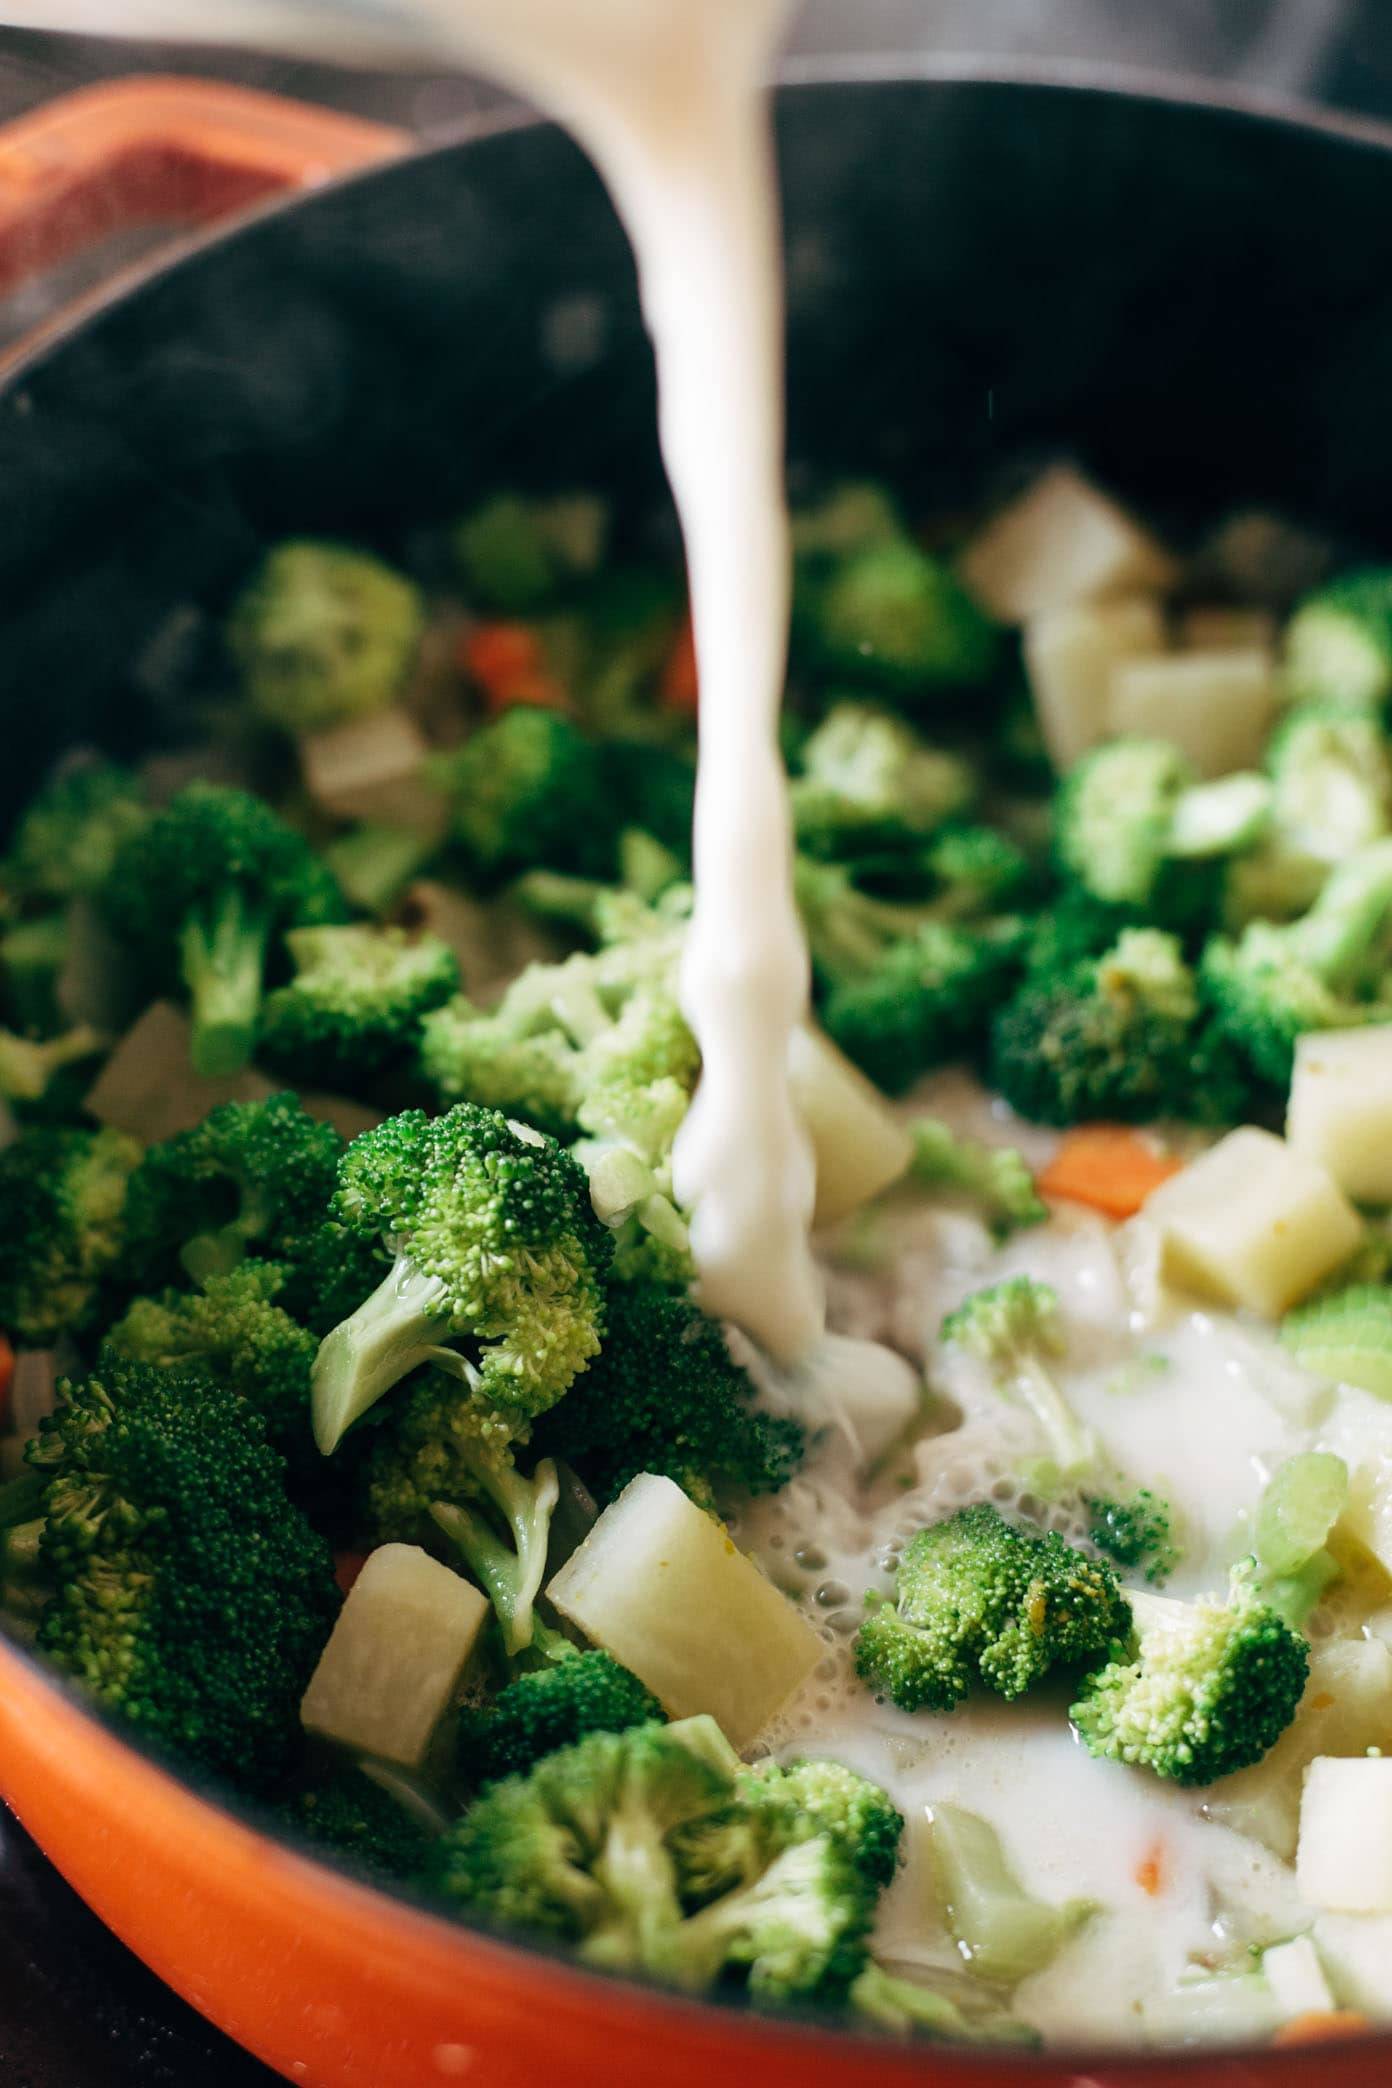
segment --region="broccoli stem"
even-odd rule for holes
[[[1365,849],[1334,872],[1314,908],[1293,931],[1303,961],[1333,990],[1357,984],[1359,972],[1366,968],[1392,910],[1392,842]]]
[[[421,1273],[407,1257],[399,1255],[377,1289],[324,1339],[317,1354],[311,1378],[311,1409],[316,1442],[323,1455],[330,1456],[348,1429],[407,1374],[437,1356],[438,1347],[451,1331],[445,1300],[447,1287],[441,1279]]]
[[[1033,1355],[1023,1354],[1014,1359],[1012,1381],[1015,1389],[1031,1410],[1048,1440],[1053,1458],[1063,1478],[1075,1477],[1094,1463],[1096,1448],[1092,1433],[1081,1424],[1041,1363]]]
[[[192,1033],[190,1052],[195,1070],[207,1079],[226,1079],[243,1070],[250,1058],[262,996],[269,927],[265,914],[248,908],[244,895],[235,888],[223,895],[207,914],[193,914],[185,921],[180,938],[180,970],[191,999]]]
[[[531,1646],[537,1631],[534,1604],[546,1571],[551,1518],[559,1495],[556,1466],[549,1458],[539,1462],[530,1481],[508,1463],[482,1453],[465,1461],[483,1493],[507,1524],[514,1543],[509,1547],[475,1510],[457,1503],[433,1502],[430,1512],[433,1520],[459,1552],[488,1595],[498,1617],[507,1653],[511,1656]]]
[[[25,1470],[0,1486],[0,1531],[13,1530],[42,1515],[50,1475],[34,1470]]]

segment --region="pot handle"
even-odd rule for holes
[[[414,141],[409,132],[331,110],[219,81],[173,76],[129,76],[70,93],[0,128],[0,296],[10,292],[26,279],[90,248],[116,233],[141,225],[206,223],[286,188],[309,186],[408,150]]]

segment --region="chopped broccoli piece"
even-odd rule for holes
[[[1005,1239],[1013,1232],[1045,1221],[1049,1211],[1037,1191],[1031,1170],[1016,1147],[991,1147],[979,1141],[958,1137],[943,1120],[924,1116],[912,1124],[913,1151],[908,1178],[922,1187],[958,1192],[978,1205],[985,1223],[997,1239]]]
[[[992,678],[1000,654],[1000,634],[944,564],[905,538],[854,548],[823,573],[802,575],[798,624],[815,664],[825,673],[889,689],[905,700],[932,699],[949,689],[982,687]]]
[[[113,1357],[170,1369],[189,1364],[247,1401],[264,1421],[269,1440],[288,1457],[302,1457],[308,1443],[310,1374],[318,1344],[313,1334],[296,1323],[276,1302],[284,1283],[284,1271],[269,1262],[247,1262],[227,1275],[210,1275],[198,1291],[166,1291],[162,1296],[137,1298],[104,1338],[103,1362]]]
[[[1127,1610],[1111,1568],[1068,1545],[1057,1533],[1037,1534],[1014,1528],[989,1503],[979,1503],[917,1533],[907,1546],[897,1572],[895,1601],[871,1608],[856,1638],[856,1666],[861,1678],[904,1710],[950,1711],[979,1682],[1009,1700],[1020,1696],[1058,1666],[1077,1668],[1102,1656],[1126,1624]]]
[[[970,764],[961,756],[929,745],[906,721],[872,705],[843,701],[835,705],[807,739],[801,751],[802,774],[790,786],[797,845],[811,856],[840,859],[918,843],[969,808],[977,788]]]
[[[266,1441],[263,1424],[246,1401],[198,1371],[127,1365],[68,1387],[26,1454],[47,1482],[40,1564],[54,1591],[39,1623],[38,1645],[148,1740],[248,1788],[273,1786],[299,1744],[298,1706],[339,1605],[330,1552],[287,1496],[284,1463]]]
[[[1392,1400],[1392,1286],[1382,1283],[1351,1283],[1288,1314],[1281,1326],[1281,1340],[1300,1366],[1320,1378],[1358,1387],[1382,1399]]]
[[[400,573],[372,555],[334,543],[294,539],[274,546],[234,604],[226,629],[251,707],[266,721],[291,734],[314,734],[389,706],[402,694],[416,657],[424,625],[424,606],[418,589]]]
[[[461,1716],[458,1742],[460,1767],[471,1780],[480,1783],[527,1772],[544,1757],[574,1744],[592,1732],[616,1733],[663,1720],[662,1706],[636,1677],[601,1647],[569,1652],[550,1663],[518,1675],[488,1706],[467,1708]]]
[[[3,968],[6,1004],[13,1021],[22,1029],[46,1034],[61,1026],[64,1016],[59,997],[61,975],[71,952],[70,912],[65,910],[14,922],[0,938],[0,964]]]
[[[1327,703],[1301,705],[1286,715],[1267,745],[1266,764],[1274,784],[1273,823],[1287,853],[1326,862],[1343,858],[1387,834],[1392,825],[1392,751],[1377,719],[1360,712]]]
[[[0,1325],[23,1347],[48,1348],[65,1335],[79,1335],[96,1322],[125,1250],[125,1219],[129,1181],[141,1154],[135,1141],[116,1131],[38,1127],[28,1131],[0,1154]]]
[[[329,843],[323,851],[324,861],[348,900],[364,912],[379,916],[393,907],[409,883],[423,871],[436,851],[434,839],[413,829],[369,822],[357,825]]]
[[[603,504],[586,496],[561,496],[538,500],[503,491],[491,497],[452,528],[452,548],[472,598],[482,606],[513,615],[543,606],[569,578],[590,572],[600,563],[607,521]]]
[[[72,1114],[80,1108],[80,1092],[75,1092],[59,1077],[77,1067],[86,1066],[105,1046],[105,1040],[90,1026],[82,1023],[57,1036],[38,1041],[0,1028],[0,1097],[19,1105],[35,1105],[61,1102],[70,1104]]]
[[[457,748],[433,758],[430,773],[451,804],[453,838],[481,870],[508,875],[538,865],[604,876],[612,866],[612,808],[602,753],[568,717],[539,707],[518,705],[476,731]]]
[[[730,1492],[776,1492],[795,1472],[804,1448],[803,1430],[794,1419],[760,1412],[749,1375],[731,1359],[721,1327],[685,1297],[650,1284],[637,1283],[611,1291],[606,1338],[599,1358],[536,1426],[537,1447],[574,1465],[598,1501],[608,1503],[641,1471],[669,1476],[702,1505],[711,1506]]]
[[[1069,1714],[1088,1749],[1094,1756],[1147,1767],[1160,1777],[1188,1786],[1203,1786],[1261,1760],[1294,1717],[1308,1676],[1309,1656],[1305,1641],[1254,1591],[1249,1570],[1238,1569],[1225,1602],[1211,1597],[1189,1604],[1148,1593],[1132,1593],[1133,1638],[1114,1647],[1110,1662],[1088,1677]]]
[[[572,1157],[540,1133],[516,1130],[496,1111],[461,1103],[433,1121],[418,1111],[407,1111],[351,1142],[339,1166],[335,1214],[350,1231],[382,1242],[394,1260],[378,1288],[325,1338],[314,1369],[313,1402],[316,1438],[327,1455],[349,1427],[402,1378],[425,1362],[443,1361],[462,1375],[457,1407],[492,1441],[511,1441],[562,1394],[599,1350],[611,1237],[592,1211],[586,1177]],[[477,1361],[442,1348],[469,1336]]]
[[[1021,1274],[975,1292],[943,1320],[940,1337],[983,1362],[995,1383],[1021,1397],[1034,1415],[1062,1478],[1075,1476],[1095,1460],[1095,1446],[1091,1433],[1078,1422],[1053,1380],[1047,1363],[1063,1353],[1065,1345],[1057,1294],[1049,1285]]]
[[[294,1094],[286,1092],[260,1102],[219,1104],[196,1126],[148,1149],[132,1180],[127,1218],[129,1274],[142,1289],[230,1272],[250,1255],[281,1264],[287,1277],[281,1303],[298,1319],[320,1280],[309,1274],[334,1190],[343,1141],[333,1128],[310,1117]]]
[[[1297,700],[1327,702],[1353,709],[1380,711],[1392,689],[1392,572],[1372,568],[1346,573],[1299,602],[1285,633],[1284,664],[1286,686]]]
[[[455,953],[435,936],[412,936],[401,928],[360,925],[292,929],[285,941],[297,973],[292,981],[269,994],[262,1009],[257,1055],[276,1071],[302,1082],[355,1091],[391,1070],[409,1063],[418,1047],[422,1018],[457,992],[461,976]]]
[[[121,846],[149,817],[138,779],[126,770],[102,761],[67,769],[47,783],[29,803],[15,829],[8,853],[0,867],[0,884],[9,895],[22,900],[56,905],[96,892],[108,876]]]
[[[193,1029],[191,1053],[196,1071],[210,1079],[229,1077],[242,1069],[250,1056],[274,938],[287,927],[331,922],[343,918],[343,901],[334,881],[302,836],[283,823],[264,801],[239,790],[202,782],[189,785],[122,844],[101,897],[112,926],[150,965],[156,976],[180,979],[190,996]]]
[[[997,2007],[984,2011],[966,2006],[951,1992],[907,1978],[894,1976],[873,1962],[854,1981],[847,1996],[851,2008],[864,2022],[902,2037],[923,2037],[943,2042],[1033,2048],[1041,2042],[1037,2032]]]
[[[973,1048],[1017,967],[1021,941],[1020,924],[1008,918],[967,926],[935,918],[934,904],[908,905],[873,898],[857,889],[842,866],[797,859],[796,892],[823,995],[821,1014],[826,1030],[856,1064],[889,1093],[900,1093],[926,1070]]]
[[[1056,804],[1056,851],[1065,873],[1097,900],[1142,908],[1154,924],[1182,930],[1208,921],[1219,902],[1221,860],[1257,841],[1269,815],[1271,787],[1265,778],[1237,774],[1206,785],[1197,782],[1183,754],[1169,741],[1129,738],[1110,741],[1082,758],[1062,782]]]
[[[1004,1004],[991,1023],[989,1060],[992,1083],[1020,1114],[1033,1121],[1064,1125],[1087,1120],[1142,1121],[1168,1115],[1222,1123],[1242,1120],[1251,1096],[1251,1079],[1232,1046],[1202,1011],[1197,985],[1176,937],[1154,929],[1124,929],[1114,946],[1099,957],[1082,959],[1050,979],[1035,978]]]
[[[355,1766],[343,1766],[298,1789],[276,1804],[276,1824],[317,1852],[326,1853],[345,1868],[375,1881],[412,1882],[426,1865],[434,1837],[420,1818],[376,1779]]]
[[[1336,867],[1309,912],[1288,926],[1253,921],[1236,940],[1214,937],[1206,949],[1200,971],[1200,984],[1223,1032],[1261,1078],[1284,1090],[1290,1082],[1296,1038],[1307,1032],[1392,1019],[1392,984],[1387,975],[1392,956],[1392,839],[1366,847]]]
[[[1096,1494],[1086,1494],[1082,1502],[1090,1520],[1088,1534],[1092,1543],[1120,1567],[1142,1570],[1147,1583],[1161,1586],[1174,1570],[1180,1556],[1173,1539],[1171,1513],[1167,1503],[1148,1488],[1140,1488],[1129,1501]]]

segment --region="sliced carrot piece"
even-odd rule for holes
[[[1167,1881],[1167,1850],[1164,1841],[1157,1839],[1151,1845],[1137,1865],[1134,1874],[1135,1881],[1148,1896],[1157,1897],[1164,1891]]]
[[[697,715],[699,698],[697,663],[692,622],[688,613],[672,644],[662,669],[659,687],[660,700],[663,708],[688,716]]]
[[[341,1593],[347,1597],[367,1562],[367,1554],[351,1551],[340,1551],[334,1555],[334,1577]]]
[[[1143,1135],[1125,1126],[1105,1124],[1081,1125],[1064,1136],[1054,1157],[1038,1177],[1038,1189],[1047,1196],[1083,1203],[1116,1218],[1129,1217],[1142,1208],[1152,1192],[1184,1166],[1182,1161],[1158,1152]]]
[[[11,1394],[15,1368],[15,1352],[8,1338],[0,1332],[0,1428],[8,1424],[11,1410]]]
[[[462,636],[458,650],[458,665],[482,690],[488,710],[494,714],[519,706],[568,709],[568,695],[549,668],[541,635],[530,625],[516,620],[493,620],[472,625]]]
[[[1370,2031],[1372,2026],[1368,2017],[1355,2010],[1315,2010],[1294,2017],[1276,2032],[1272,2041],[1274,2045],[1282,2047],[1299,2046],[1359,2036]]]

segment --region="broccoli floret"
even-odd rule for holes
[[[436,840],[413,829],[368,822],[356,826],[329,843],[322,852],[324,862],[352,906],[374,915],[384,915],[394,906],[410,882],[423,871],[436,851]]]
[[[1088,1677],[1070,1715],[1085,1745],[1094,1756],[1147,1767],[1161,1777],[1188,1786],[1203,1786],[1261,1760],[1293,1718],[1308,1679],[1309,1655],[1304,1639],[1256,1596],[1247,1571],[1236,1571],[1226,1602],[1213,1597],[1190,1604],[1147,1593],[1132,1593],[1133,1637],[1115,1646],[1110,1662]]]
[[[932,700],[948,689],[982,687],[993,676],[1000,653],[1000,634],[944,564],[906,539],[863,545],[816,576],[810,570],[801,576],[797,626],[816,665],[825,673],[892,690],[904,700]]]
[[[1205,948],[1199,983],[1222,1032],[1260,1077],[1283,1091],[1290,1082],[1296,1038],[1309,1031],[1353,1027],[1392,1018],[1392,985],[1387,976],[1392,956],[1392,839],[1371,844],[1336,867],[1309,912],[1288,926],[1253,921],[1236,940],[1216,937]]]
[[[287,541],[272,549],[233,607],[227,628],[229,645],[240,669],[250,706],[265,720],[291,734],[316,733],[389,706],[402,694],[416,657],[424,625],[424,606],[418,589],[401,574],[369,554],[333,542]]]
[[[1144,1121],[1169,1114],[1209,1122],[1240,1121],[1251,1096],[1251,1079],[1224,1035],[1203,1015],[1195,976],[1183,959],[1177,938],[1155,929],[1126,929],[1107,953],[1080,961],[1054,977],[1028,983],[1001,1007],[991,1024],[989,1065],[992,1083],[1021,1115],[1036,1122],[1065,1125],[1087,1120]]]
[[[603,504],[587,496],[562,496],[541,500],[499,492],[454,526],[451,535],[452,547],[471,597],[480,605],[515,615],[540,607],[571,577],[591,571],[601,562],[607,519]]]
[[[646,1283],[612,1290],[601,1356],[538,1424],[534,1439],[539,1448],[574,1465],[598,1501],[612,1501],[640,1471],[663,1473],[708,1508],[729,1492],[776,1492],[795,1472],[804,1450],[804,1432],[793,1418],[771,1416],[757,1409],[753,1382],[731,1357],[721,1327],[684,1296]]]
[[[1087,754],[1066,776],[1056,800],[1055,843],[1060,864],[1067,875],[1097,900],[1142,908],[1154,924],[1182,930],[1210,920],[1219,900],[1221,861],[1257,840],[1269,814],[1271,784],[1256,775],[1232,775],[1211,784],[1199,784],[1182,753],[1168,741],[1133,738],[1112,741]]]
[[[852,2010],[865,2022],[902,2037],[924,2037],[940,2042],[1037,2047],[1041,2041],[1036,2031],[1006,2013],[998,2004],[983,2011],[979,2005],[969,2009],[953,1994],[908,1978],[893,1976],[873,1962],[854,1980],[847,1997]]]
[[[36,1114],[77,1113],[81,1106],[81,1080],[63,1079],[75,1068],[84,1067],[105,1048],[105,1041],[91,1026],[82,1023],[61,1034],[40,1041],[0,1029],[0,1097]]]
[[[929,1117],[916,1119],[911,1128],[913,1149],[908,1178],[922,1187],[960,1193],[976,1204],[993,1236],[1003,1240],[1016,1230],[1044,1222],[1049,1211],[1036,1189],[1034,1177],[1022,1154],[1014,1147],[992,1147],[975,1140],[958,1137],[943,1120]]]
[[[1392,1399],[1392,1287],[1384,1282],[1354,1282],[1288,1313],[1280,1328],[1282,1342],[1300,1366],[1321,1378],[1358,1387],[1384,1399]]]
[[[8,894],[26,901],[56,904],[97,891],[108,876],[121,846],[149,817],[138,778],[125,769],[100,761],[71,769],[49,781],[30,802],[19,821],[0,871],[0,883]]]
[[[146,1291],[190,1276],[196,1281],[234,1270],[249,1254],[280,1264],[287,1275],[281,1303],[297,1318],[319,1279],[303,1273],[320,1250],[319,1238],[334,1193],[343,1140],[333,1128],[310,1117],[294,1094],[284,1092],[261,1102],[219,1104],[200,1124],[148,1149],[132,1181],[128,1211],[129,1269],[133,1282]]]
[[[355,1766],[340,1767],[282,1799],[275,1808],[275,1821],[287,1834],[332,1857],[345,1868],[376,1881],[410,1882],[426,1867],[434,1837],[421,1819],[379,1782]]]
[[[599,1350],[611,1237],[592,1211],[586,1175],[570,1155],[540,1133],[516,1130],[496,1111],[461,1103],[437,1119],[406,1111],[351,1142],[339,1166],[334,1214],[352,1233],[382,1242],[394,1259],[380,1286],[326,1337],[315,1364],[313,1390],[315,1437],[328,1455],[348,1427],[408,1373],[429,1361],[442,1361],[462,1374],[457,1403],[492,1441],[510,1441],[561,1395]],[[474,1360],[441,1348],[463,1337],[473,1344]]]
[[[1126,929],[1148,926],[1141,910],[1100,900],[1077,885],[1070,885],[1030,920],[1024,952],[1025,982],[1049,984],[1084,958],[1098,957],[1111,948]]]
[[[794,555],[801,562],[840,558],[864,548],[905,541],[906,531],[896,502],[885,487],[872,481],[851,481],[840,484],[814,504],[796,509],[791,518],[791,533]]]
[[[967,926],[935,919],[933,904],[911,905],[879,900],[858,890],[842,866],[797,859],[795,888],[823,997],[820,1015],[828,1032],[854,1062],[886,1091],[899,1094],[928,1069],[972,1048],[1017,968],[1021,941],[1020,924],[1008,918]]]
[[[6,1007],[12,1019],[22,1030],[44,1034],[59,1028],[65,1018],[59,996],[60,979],[71,950],[70,912],[65,910],[15,922],[0,938],[0,965],[3,969]]]
[[[191,997],[193,1065],[205,1078],[226,1078],[241,1070],[250,1056],[274,937],[287,928],[342,920],[344,903],[332,878],[302,836],[283,823],[264,801],[239,790],[202,782],[189,785],[122,845],[101,895],[113,928],[147,960],[157,975],[180,979]]]
[[[613,810],[610,823],[639,830],[660,844],[676,862],[678,875],[689,873],[695,785],[695,764],[686,753],[670,747],[633,740],[606,740],[601,749]]]
[[[604,760],[597,746],[566,716],[539,707],[518,705],[476,731],[456,749],[433,758],[430,773],[450,801],[453,838],[478,868],[499,876],[539,865],[604,876],[612,867],[612,803],[608,795]]]
[[[1089,1539],[1120,1567],[1143,1570],[1145,1580],[1153,1585],[1163,1584],[1178,1563],[1179,1553],[1173,1539],[1171,1514],[1167,1503],[1147,1488],[1140,1488],[1129,1501],[1096,1494],[1084,1495],[1083,1504],[1089,1518]]]
[[[412,936],[401,928],[360,925],[291,930],[285,941],[296,970],[294,980],[269,994],[262,1009],[257,1057],[288,1078],[353,1092],[412,1059],[418,1045],[422,1018],[457,992],[461,978],[455,953],[435,936]]]
[[[922,853],[921,864],[938,917],[947,920],[973,920],[1019,903],[1034,873],[1028,856],[1006,833],[985,825],[955,825],[945,828]],[[866,866],[865,875],[875,876],[874,866]]]
[[[1050,1457],[1064,1478],[1076,1475],[1094,1461],[1095,1446],[1090,1432],[1080,1424],[1052,1378],[1049,1364],[1064,1353],[1065,1343],[1057,1293],[1051,1286],[1021,1274],[975,1292],[942,1321],[941,1338],[982,1362],[998,1387],[1016,1394],[1029,1407],[1046,1441]]]
[[[778,1793],[753,1788],[734,1772],[716,1732],[706,1747],[692,1730],[710,1722],[696,1719],[679,1728],[648,1724],[617,1735],[596,1734],[545,1758],[530,1773],[491,1785],[440,1843],[431,1871],[437,1888],[457,1907],[513,1927],[573,1942],[583,1960],[614,1969],[641,1970],[693,1992],[707,1991],[727,1977],[764,2006],[841,1998],[863,1968],[878,1888],[849,1845],[846,1824],[855,1802],[824,1800],[825,1822]]]
[[[928,744],[907,722],[877,707],[845,700],[835,705],[804,743],[801,753],[802,774],[791,784],[791,799],[798,846],[812,856],[841,859],[919,843],[946,822],[965,813],[975,796],[976,782],[970,764],[960,756]]]
[[[1392,824],[1392,752],[1379,722],[1370,715],[1329,703],[1301,705],[1286,715],[1267,745],[1266,765],[1274,783],[1273,824],[1287,854],[1326,862],[1341,859],[1387,834]]]
[[[308,1442],[310,1374],[318,1344],[313,1334],[296,1323],[276,1302],[284,1283],[284,1272],[272,1263],[248,1262],[229,1274],[209,1276],[201,1289],[137,1298],[104,1338],[103,1362],[113,1357],[170,1369],[189,1364],[246,1400],[263,1419],[269,1439],[288,1457],[302,1457]]]
[[[861,1874],[877,1889],[887,1886],[896,1874],[905,1822],[883,1789],[832,1759],[804,1759],[781,1765],[766,1760],[736,1772],[738,1802],[762,1820],[778,1819],[780,1834],[790,1842],[829,1833],[841,1841]],[[684,1853],[689,1852],[693,1838],[683,1837]]]
[[[641,1682],[602,1648],[573,1652],[518,1676],[486,1707],[466,1708],[461,1716],[458,1745],[460,1767],[469,1780],[480,1783],[528,1772],[541,1759],[595,1732],[616,1733],[663,1720],[662,1707]]]
[[[54,1590],[39,1623],[39,1646],[147,1739],[241,1785],[264,1788],[275,1783],[299,1742],[298,1706],[339,1606],[330,1553],[286,1493],[284,1462],[266,1441],[262,1422],[246,1401],[200,1372],[129,1365],[64,1389],[56,1412],[44,1420],[26,1455],[47,1481],[40,1563]]]
[[[1021,1695],[1057,1667],[1076,1668],[1101,1657],[1127,1623],[1126,1605],[1110,1567],[1070,1547],[1057,1533],[1033,1534],[1012,1527],[989,1503],[979,1503],[913,1536],[897,1569],[895,1602],[870,1609],[855,1643],[857,1673],[904,1711],[952,1709],[979,1682],[1009,1700]]]
[[[20,1346],[50,1348],[63,1335],[80,1335],[97,1320],[124,1251],[128,1184],[141,1155],[137,1142],[117,1131],[37,1127],[0,1153],[0,1324]]]
[[[1284,675],[1287,688],[1296,699],[1328,702],[1352,709],[1379,711],[1392,691],[1392,573],[1375,567],[1345,574],[1300,602],[1285,631]]]

